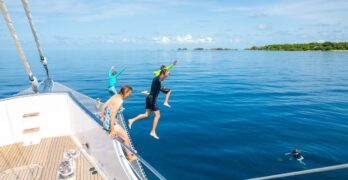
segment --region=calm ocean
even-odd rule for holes
[[[149,90],[153,76],[152,72],[164,64],[169,65],[175,57],[179,63],[171,70],[171,76],[162,84],[172,89],[172,95],[170,101],[172,108],[166,108],[160,103],[161,115],[157,132],[161,140],[155,140],[149,136],[152,123],[152,118],[136,122],[130,132],[136,148],[143,157],[168,179],[242,179],[314,168],[344,163],[348,163],[348,52],[276,52],[254,51],[142,51],[138,50],[130,51],[94,50],[77,51],[49,50],[46,54],[53,79],[89,96],[95,98],[100,97],[105,102],[109,96],[107,89],[107,74],[110,66],[114,65],[118,68],[128,66],[127,70],[119,77],[117,86],[128,84],[135,88],[132,96],[125,101],[125,118],[131,118],[144,111],[145,97],[139,93],[143,90]],[[0,51],[0,97],[4,98],[12,95],[28,86],[26,74],[16,51]],[[301,176],[293,179],[348,179],[348,170],[339,170],[325,173]],[[33,71],[40,79],[44,79],[44,71],[39,62],[38,53],[34,50],[26,54]],[[295,148],[301,149],[306,166],[284,155]],[[164,94],[160,94],[159,102],[163,102]]]

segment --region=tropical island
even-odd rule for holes
[[[196,51],[209,50],[220,50],[218,51],[223,50],[237,50],[239,49],[231,48],[207,48],[209,49],[201,48],[193,48],[195,49],[191,49]],[[189,49],[185,48],[179,48],[176,50],[181,51],[185,51]]]
[[[245,49],[248,50],[261,50],[280,51],[327,51],[344,50],[348,50],[348,42],[325,42],[321,43],[315,42],[311,42],[313,43],[297,44],[277,44],[262,46],[254,46],[250,48]]]

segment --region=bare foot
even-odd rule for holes
[[[133,119],[129,119],[128,122],[128,126],[130,130],[132,126],[132,125],[134,122],[134,120]]]
[[[127,157],[127,158],[130,163],[133,161],[138,159],[136,156],[132,155],[130,156]]]
[[[149,92],[146,90],[144,91],[141,92],[141,93],[147,96],[148,94],[149,96]]]
[[[171,107],[168,103],[164,103],[164,106],[167,106],[168,108],[172,108]]]
[[[155,132],[150,132],[150,135],[154,137],[155,139],[159,139],[159,138]]]

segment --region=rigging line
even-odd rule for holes
[[[29,22],[30,27],[35,40],[36,45],[39,53],[41,62],[44,67],[46,72],[47,78],[49,78],[49,73],[48,69],[47,60],[45,56],[43,55],[43,51],[40,43],[36,29],[34,25],[31,13],[29,8],[28,1],[26,0],[22,0],[23,7],[24,9]]]
[[[11,33],[11,35],[14,41],[19,54],[21,60],[25,68],[27,74],[31,83],[33,91],[36,93],[38,92],[38,83],[37,78],[33,75],[29,65],[23,51],[19,40],[17,34],[15,30],[12,22],[9,16],[9,14],[5,4],[4,0],[0,0],[0,9],[2,13],[8,27]]]

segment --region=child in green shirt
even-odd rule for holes
[[[162,90],[160,91],[166,94],[166,95],[164,103],[164,105],[170,108],[170,106],[168,102],[170,97],[171,91],[170,89],[164,86],[162,86],[160,90]],[[161,69],[153,72],[153,73],[155,76],[159,76],[161,71],[161,70],[165,69],[169,71],[171,69],[176,65],[177,61],[178,60],[174,60],[172,64],[168,66],[163,65],[159,68]],[[147,96],[150,93],[146,90],[141,92],[143,93],[143,94]]]

